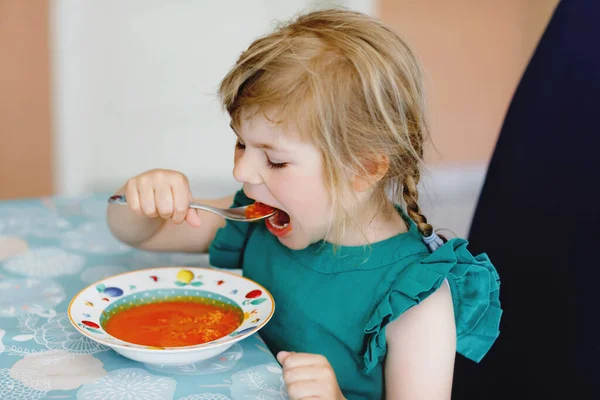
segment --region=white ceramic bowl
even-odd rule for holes
[[[214,269],[190,267],[159,267],[129,272],[106,278],[85,288],[72,299],[68,309],[69,318],[74,327],[85,336],[112,349],[122,355],[133,360],[149,364],[172,365],[190,364],[216,356],[226,350],[235,343],[259,331],[272,317],[275,306],[273,297],[264,287],[248,279],[230,272]],[[239,307],[244,314],[244,320],[234,332],[217,340],[193,346],[159,348],[126,342],[108,334],[103,327],[111,314],[128,307],[166,300],[185,300],[185,296],[195,296],[222,302]]]

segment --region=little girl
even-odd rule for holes
[[[258,201],[279,209],[277,215],[259,223],[224,222],[219,216],[187,209],[192,197],[187,178],[177,171],[153,170],[132,178],[117,192],[127,196],[129,207],[109,206],[108,219],[113,234],[124,242],[146,250],[208,252],[213,266],[243,269],[244,275],[266,287],[276,299],[277,312],[260,333],[283,367],[283,374],[291,399],[449,399],[456,351],[479,363],[497,338],[501,311],[499,301],[499,277],[486,255],[471,256],[465,240],[455,239],[443,243],[419,209],[417,188],[422,164],[425,127],[422,80],[414,54],[396,34],[373,18],[355,12],[329,10],[308,13],[252,43],[221,83],[219,93],[237,138],[233,175],[244,187],[232,197],[198,201],[224,207],[245,205]]]

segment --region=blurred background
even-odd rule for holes
[[[175,0],[0,0],[0,200],[47,196],[71,196],[114,191],[130,177],[155,167],[180,170],[190,178],[195,196],[220,196],[239,188],[231,176],[234,139],[216,96],[217,85],[242,51],[257,37],[269,31],[276,23],[313,8],[341,6],[377,16],[407,39],[422,60],[426,72],[432,144],[427,148],[427,168],[422,185],[422,206],[437,228],[450,228],[456,235],[465,236],[493,148],[511,97],[558,0],[348,0],[344,1],[290,0]]]

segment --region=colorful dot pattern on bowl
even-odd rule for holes
[[[110,317],[116,313],[140,305],[165,301],[181,301],[214,304],[239,310],[244,317],[240,326],[232,333],[215,341],[194,346],[167,348],[168,350],[197,348],[237,341],[261,328],[270,318],[274,310],[274,304],[271,295],[262,287],[251,280],[215,269],[162,267],[136,271],[107,278],[88,287],[74,297],[69,310],[70,317],[80,331],[93,339],[110,346],[120,346],[159,349],[125,342],[108,334],[103,328]]]

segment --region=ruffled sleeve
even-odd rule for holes
[[[478,363],[487,353],[499,335],[499,325],[502,312],[499,299],[499,275],[485,253],[475,257],[467,250],[467,241],[463,239],[452,239],[425,258],[410,265],[401,272],[389,291],[377,306],[365,329],[366,339],[366,350],[364,356],[365,368],[367,372],[374,368],[387,352],[385,328],[388,323],[394,320],[411,307],[418,304],[438,289],[447,278],[452,293],[457,333],[457,352]]]
[[[242,258],[245,246],[250,232],[254,225],[249,223],[230,221],[228,220],[225,227],[219,229],[209,248],[209,261],[211,265],[221,268],[242,268]],[[237,207],[247,205],[254,202],[250,199],[240,189],[235,195],[232,207]]]

